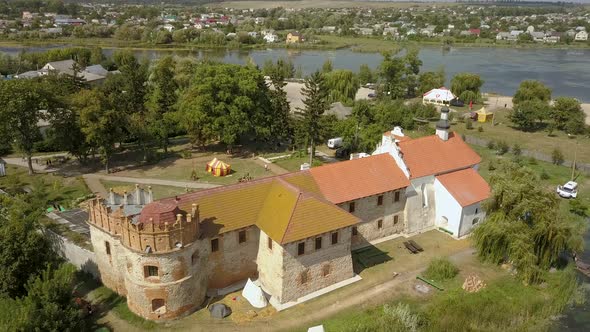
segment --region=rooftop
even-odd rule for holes
[[[462,207],[468,206],[475,203],[480,202],[488,198],[489,198],[491,190],[487,182],[472,168],[466,169],[442,175],[436,177],[441,183],[457,201]]]

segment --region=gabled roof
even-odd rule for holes
[[[380,154],[378,155],[336,163],[310,169],[310,172],[325,198],[331,202],[337,204],[402,188],[409,186],[409,181],[393,159],[389,154]]]
[[[423,98],[429,99],[433,99],[449,101],[457,97],[448,89],[444,87],[440,87],[442,88],[433,89],[423,94]]]
[[[176,213],[186,213],[192,210],[192,204],[198,204],[203,236],[212,237],[231,231],[255,225],[278,243],[283,244],[296,241],[352,225],[358,222],[357,218],[329,202],[322,197],[317,185],[309,172],[303,171],[279,176],[264,178],[249,182],[204,190],[155,201],[145,207],[138,218],[139,222],[149,222],[151,217],[153,221],[174,223]]]
[[[443,185],[462,207],[464,207],[484,200],[490,197],[490,187],[486,181],[472,168],[466,169],[437,176],[436,179]]]
[[[405,163],[409,169],[411,179],[417,178],[425,176],[441,174],[470,167],[481,162],[481,157],[464,142],[459,135],[453,132],[449,134],[449,138],[446,142],[435,135],[399,142],[399,146],[403,154],[403,158]]]

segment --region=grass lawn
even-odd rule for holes
[[[191,181],[191,175],[193,170],[195,170],[199,182],[219,184],[230,184],[237,183],[239,178],[247,174],[254,178],[259,178],[275,174],[265,170],[263,165],[258,163],[250,158],[236,158],[223,154],[212,154],[207,156],[189,159],[173,159],[171,158],[163,160],[157,164],[144,166],[115,173],[116,176],[122,176],[163,179],[181,181]],[[232,173],[224,177],[217,177],[206,172],[205,168],[207,163],[215,157],[231,165]]]
[[[155,185],[151,185],[153,194],[155,200],[174,196],[186,193],[187,192],[186,188],[171,186]],[[122,192],[126,190],[127,192],[131,192],[136,189],[134,183],[114,181],[100,180],[100,181],[106,189],[113,188],[117,192]],[[147,185],[139,185],[143,188],[147,188]],[[194,191],[196,189],[190,189],[190,191]]]
[[[288,158],[283,158],[275,161],[274,163],[279,166],[289,171],[299,171],[301,164],[305,163],[309,163],[309,156],[305,155],[301,156],[298,154],[294,154]],[[319,166],[323,164],[317,157],[313,161],[313,166]]]
[[[57,203],[67,208],[71,208],[75,206],[74,200],[92,194],[81,177],[65,177],[56,175],[49,173],[40,173],[32,175],[28,175],[28,170],[24,167],[10,165],[6,165],[7,176],[0,178],[0,188],[10,192],[18,191],[21,188],[31,186],[35,180],[39,180],[48,185],[52,195],[51,199]]]
[[[573,160],[576,148],[576,142],[578,143],[577,154],[577,161],[581,163],[590,163],[590,149],[586,148],[590,145],[590,138],[580,136],[575,139],[568,138],[566,134],[560,131],[554,131],[554,136],[550,137],[546,131],[529,132],[525,132],[512,128],[510,120],[507,118],[509,110],[500,109],[495,112],[495,126],[490,122],[482,123],[474,122],[471,130],[466,129],[464,123],[456,123],[451,129],[463,134],[495,141],[505,141],[512,147],[513,143],[518,143],[522,149],[540,152],[550,156],[553,150],[556,148],[560,149],[566,160]],[[477,131],[479,126],[483,128],[482,132]]]

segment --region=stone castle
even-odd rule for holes
[[[253,279],[270,299],[269,303],[280,310],[303,301],[305,297],[329,287],[340,287],[355,280],[350,250],[399,235],[409,235],[436,228],[458,238],[467,235],[485,216],[480,203],[489,196],[489,186],[477,172],[480,157],[454,133],[449,133],[445,111],[437,126],[437,135],[414,139],[404,136],[400,128],[384,133],[382,141],[372,156],[322,166],[303,171],[190,193],[155,201],[151,192],[137,187],[133,192],[120,195],[111,191],[108,198],[97,198],[90,202],[89,215],[91,236],[102,281],[108,287],[126,297],[130,310],[150,320],[172,319],[191,313],[203,305],[206,297],[225,293],[249,278]]]

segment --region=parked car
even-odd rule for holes
[[[368,96],[369,99],[374,99],[376,98],[376,94],[374,93],[369,93]]]
[[[577,196],[577,189],[578,185],[576,182],[572,181],[568,181],[567,183],[562,186],[557,186],[556,192],[557,192],[560,197],[567,198],[576,198]]]
[[[336,149],[342,146],[343,139],[341,138],[343,137],[336,137],[338,138],[333,138],[328,140],[327,145],[330,149]]]
[[[350,148],[345,147],[341,147],[337,149],[335,153],[336,158],[343,159],[349,159],[351,151],[350,152]]]
[[[450,100],[450,104],[451,106],[462,107],[464,106],[464,102],[461,100],[457,98]]]

